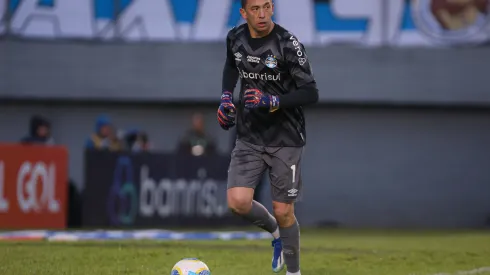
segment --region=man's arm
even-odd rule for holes
[[[237,80],[238,82],[239,73],[236,67],[234,60],[234,56],[230,46],[230,41],[229,37],[227,37],[226,42],[227,52],[225,64],[223,69],[222,84],[222,92],[229,91],[232,95],[236,86]]]
[[[284,108],[302,106],[312,104],[318,102],[319,97],[315,79],[312,70],[311,65],[304,47],[297,39],[297,38],[291,35],[284,49],[284,54],[290,74],[297,87],[297,90],[293,92],[279,96],[279,108]]]
[[[235,125],[235,117],[236,111],[235,107],[233,103],[233,95],[234,91],[239,75],[238,69],[236,68],[234,60],[234,56],[231,48],[230,39],[228,34],[226,41],[226,45],[227,51],[225,64],[223,70],[222,81],[221,102],[217,112],[217,116],[218,122],[223,129],[228,130]]]

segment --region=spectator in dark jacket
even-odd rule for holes
[[[50,145],[54,144],[54,140],[51,136],[51,125],[50,121],[43,117],[39,115],[35,115],[31,117],[29,128],[30,128],[29,134],[23,138],[19,141],[24,144],[35,144]]]

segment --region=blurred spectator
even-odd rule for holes
[[[45,118],[39,115],[35,115],[31,117],[29,130],[29,134],[20,140],[21,143],[26,144],[37,144],[50,145],[54,144],[54,140],[51,136],[51,123]]]
[[[86,143],[86,148],[89,149],[119,151],[123,149],[122,142],[118,138],[112,123],[108,117],[104,115],[100,115],[96,121],[95,127],[95,131],[88,139]]]
[[[146,132],[140,131],[135,129],[130,131],[125,134],[125,138],[126,146],[129,151],[137,152],[148,151],[150,150],[150,144],[148,136]]]
[[[216,146],[214,140],[205,133],[204,119],[202,113],[195,113],[192,118],[192,129],[188,130],[184,137],[182,137],[179,143],[178,149],[178,153],[191,154],[195,156],[207,155],[216,153]]]

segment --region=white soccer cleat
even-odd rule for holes
[[[282,246],[282,242],[280,238],[279,238],[272,240],[273,253],[272,264],[272,268],[273,272],[278,273],[283,269],[285,264]]]

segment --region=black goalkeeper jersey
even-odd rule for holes
[[[304,47],[297,37],[276,23],[270,35],[260,38],[252,38],[246,23],[230,30],[227,36],[227,59],[223,74],[223,90],[233,92],[239,76],[241,81],[239,99],[237,106],[237,138],[253,144],[272,147],[303,146],[306,142],[305,120],[303,109],[304,105],[317,102],[318,96],[315,79]],[[244,91],[250,88],[256,88],[267,94],[279,96],[279,110],[270,113],[267,109],[245,109],[242,100]]]

